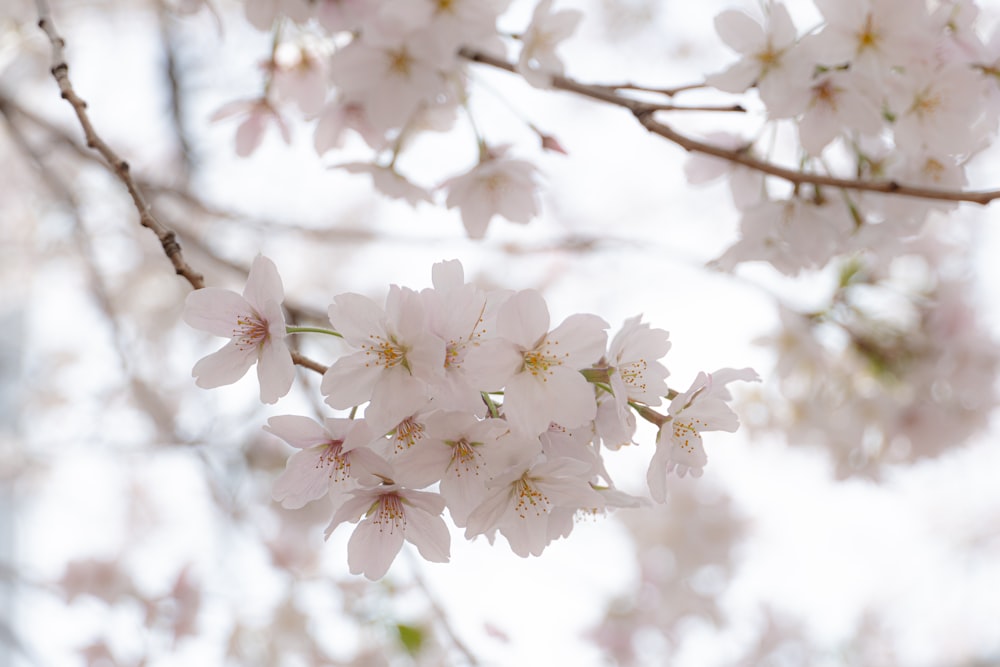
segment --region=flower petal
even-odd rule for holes
[[[191,373],[196,379],[196,384],[203,388],[213,388],[234,383],[243,377],[256,360],[256,350],[242,348],[232,341],[218,351],[203,358],[196,363]]]

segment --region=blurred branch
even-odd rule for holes
[[[943,201],[966,202],[986,205],[1000,197],[1000,190],[976,191],[961,191],[906,185],[893,180],[885,181],[870,181],[840,178],[786,168],[771,162],[753,157],[747,150],[724,148],[698,140],[678,132],[653,117],[657,111],[678,110],[696,110],[691,107],[679,107],[672,109],[669,105],[653,104],[630,98],[617,92],[629,86],[609,86],[585,84],[563,76],[552,75],[552,87],[627,109],[647,130],[668,140],[689,152],[707,155],[731,162],[765,174],[777,177],[795,185],[809,184],[849,190],[898,195],[917,198]],[[516,74],[517,70],[514,64],[503,59],[469,48],[462,48],[460,56],[472,62],[479,63]]]
[[[65,41],[55,29],[46,0],[35,0],[40,19],[38,25],[46,34],[52,46],[52,64],[51,73],[56,81],[62,96],[71,106],[84,132],[87,146],[98,152],[106,160],[107,165],[125,186],[139,214],[141,225],[149,229],[156,235],[167,257],[173,265],[177,274],[185,278],[195,290],[206,286],[203,276],[188,265],[184,258],[175,233],[161,224],[151,211],[142,192],[131,174],[129,164],[115,153],[105,141],[97,134],[86,110],[88,104],[75,92],[69,77],[69,67],[65,57]]]

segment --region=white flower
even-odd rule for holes
[[[415,545],[422,556],[431,562],[448,562],[451,537],[441,516],[444,506],[444,499],[438,494],[404,489],[395,484],[384,484],[377,487],[352,491],[353,497],[339,507],[326,531],[327,538],[339,524],[345,521],[356,521],[364,515],[348,542],[348,564],[352,574],[362,574],[373,581],[384,576],[405,540]]]
[[[552,12],[552,0],[542,0],[535,8],[530,25],[521,37],[522,47],[516,69],[533,87],[550,88],[552,75],[563,75],[564,65],[555,52],[560,43],[573,34],[584,14],[576,9]]]
[[[793,51],[798,43],[796,29],[786,8],[780,4],[770,4],[765,28],[745,13],[735,10],[724,11],[715,18],[715,26],[723,42],[744,57],[724,71],[706,78],[708,84],[726,92],[739,93],[756,84],[771,118],[789,117],[801,110],[805,103],[803,92],[795,83],[808,79],[812,72],[813,64],[808,58],[793,55]]]
[[[389,470],[387,462],[366,447],[377,438],[364,420],[328,418],[321,424],[305,416],[285,415],[270,418],[264,430],[277,436],[300,450],[288,458],[285,469],[274,483],[272,498],[288,509],[297,509],[330,493],[340,494],[357,487],[358,478],[367,475],[387,475]]]
[[[291,137],[288,125],[270,101],[265,98],[256,99],[238,100],[225,104],[212,114],[210,120],[215,121],[239,115],[246,115],[236,130],[235,143],[236,153],[241,157],[248,157],[260,146],[269,121],[277,126],[282,138],[286,144],[290,143]]]
[[[272,404],[289,392],[295,373],[290,352],[285,342],[286,327],[281,305],[283,298],[283,287],[275,265],[268,258],[258,255],[253,262],[242,296],[232,291],[210,287],[200,289],[188,294],[185,305],[183,319],[191,326],[232,340],[226,346],[196,363],[193,370],[197,385],[206,389],[233,383],[240,379],[253,364],[257,362],[261,401]]]
[[[664,503],[666,496],[666,474],[674,470],[680,478],[688,473],[699,478],[707,461],[700,432],[715,430],[735,432],[739,425],[738,418],[726,402],[732,398],[726,386],[731,381],[760,381],[757,373],[750,368],[734,369],[726,368],[711,374],[699,373],[689,390],[673,398],[668,411],[671,419],[661,427],[657,440],[655,453],[651,459],[647,472],[647,481],[652,499]]]
[[[552,540],[567,534],[572,527],[572,516],[578,510],[592,511],[603,507],[604,500],[588,483],[591,467],[582,461],[568,458],[561,458],[550,461],[541,460],[532,465],[516,465],[486,484],[490,494],[468,517],[466,535],[468,539],[479,534],[491,534],[497,530],[506,538],[512,549],[518,556],[539,555]]]
[[[579,371],[590,366],[601,358],[605,348],[607,323],[596,315],[574,314],[549,333],[549,312],[544,300],[535,290],[524,290],[513,295],[500,308],[497,319],[497,334],[508,342],[508,354],[515,362],[514,374],[506,383],[503,411],[512,428],[525,435],[536,436],[546,430],[552,421],[568,428],[575,428],[593,420],[596,415],[595,390]]]
[[[351,408],[371,399],[365,415],[376,430],[392,428],[410,413],[408,403],[400,398],[415,394],[427,394],[427,383],[441,375],[444,364],[445,342],[428,330],[426,313],[418,293],[408,289],[391,286],[384,310],[366,296],[349,293],[337,296],[329,309],[330,321],[346,342],[358,351],[335,362],[325,373],[321,385],[327,404],[336,409]]]
[[[494,216],[498,215],[516,223],[525,224],[537,215],[538,211],[536,175],[537,171],[534,165],[526,161],[506,158],[502,149],[492,152],[469,171],[446,181],[442,186],[448,192],[446,203],[448,208],[458,208],[469,237],[478,239],[485,235],[488,224]]]

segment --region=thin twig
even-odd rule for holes
[[[141,225],[151,230],[157,237],[167,257],[173,265],[177,274],[185,278],[195,290],[205,286],[204,277],[189,266],[185,260],[174,232],[160,223],[151,211],[141,191],[131,174],[128,162],[118,156],[96,132],[86,110],[88,104],[75,92],[69,77],[69,67],[65,57],[65,41],[55,29],[46,0],[35,0],[40,18],[38,25],[46,34],[52,46],[52,67],[50,71],[57,83],[62,97],[70,104],[84,132],[87,146],[100,154],[113,172],[126,187],[139,214]]]
[[[126,187],[140,216],[140,224],[153,232],[159,240],[164,252],[173,265],[177,274],[185,278],[194,290],[205,287],[204,277],[189,266],[184,257],[175,232],[163,225],[151,211],[140,188],[131,173],[128,163],[116,154],[96,132],[86,110],[88,104],[75,92],[69,77],[69,69],[65,56],[65,41],[55,29],[46,0],[35,0],[40,18],[38,25],[46,33],[52,46],[52,74],[58,84],[62,97],[71,105],[84,132],[87,146],[100,154],[108,166]],[[328,367],[296,352],[292,356],[294,363],[322,374]]]
[[[551,76],[553,88],[570,92],[629,110],[647,130],[672,142],[690,152],[713,156],[785,180],[794,185],[807,184],[941,201],[968,202],[985,206],[1000,197],[1000,190],[974,191],[959,191],[902,184],[894,180],[870,181],[841,178],[791,169],[754,157],[744,150],[723,148],[684,135],[654,118],[654,112],[664,110],[663,105],[657,105],[629,98],[616,92],[616,87],[586,84],[558,75]],[[460,50],[460,56],[474,62],[484,64],[516,74],[516,67],[506,60],[468,48]]]

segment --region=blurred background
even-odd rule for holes
[[[313,147],[314,121],[289,113],[290,144],[272,127],[251,157],[235,155],[236,119],[210,120],[223,104],[260,95],[275,36],[252,29],[235,1],[103,0],[52,2],[52,17],[65,40],[71,76],[100,135],[127,161],[160,221],[177,232],[188,261],[212,285],[239,290],[257,252],[276,261],[296,320],[322,325],[332,297],[351,290],[381,300],[389,284],[426,288],[433,262],[461,258],[467,278],[489,288],[541,289],[557,322],[578,311],[598,314],[616,330],[633,314],[671,333],[670,386],[684,391],[700,370],[752,366],[765,378],[760,388],[734,387],[742,430],[705,436],[709,464],[700,480],[671,478],[668,503],[585,519],[538,558],[520,559],[506,547],[453,534],[451,563],[427,564],[406,547],[385,578],[375,583],[347,573],[345,527],[324,542],[326,503],[285,511],[269,497],[291,448],[260,429],[276,414],[324,415],[318,375],[300,368],[297,386],[276,406],[260,406],[254,377],[211,392],[194,386],[193,363],[221,344],[179,321],[189,285],[176,275],[153,235],[143,228],[123,187],[92,152],[50,75],[51,50],[31,1],[5,0],[0,16],[0,665],[116,666],[223,665],[1000,665],[1000,494],[995,385],[1000,284],[996,208],[961,207],[938,217],[896,259],[853,257],[793,278],[751,263],[725,273],[705,266],[736,240],[739,218],[724,180],[696,187],[686,181],[684,151],[647,133],[627,112],[557,92],[532,89],[514,75],[473,66],[470,109],[484,135],[537,163],[543,174],[542,215],[525,227],[495,218],[484,241],[468,240],[455,210],[383,198],[366,177],[330,167],[371,157],[359,140],[319,157]],[[557,5],[585,11],[580,29],[560,50],[569,75],[587,82],[678,86],[698,82],[734,59],[714,34],[713,16],[739,1],[578,0]],[[401,168],[429,187],[475,162],[477,145],[466,118],[450,133],[422,137],[403,155]],[[642,496],[655,431],[640,428],[635,446],[607,453],[606,463],[620,488]],[[750,99],[747,114],[680,113],[669,120],[691,134],[757,132],[762,121]],[[998,187],[996,160],[983,153],[969,169],[970,188]],[[515,2],[503,20],[512,33],[524,29],[534,3]],[[335,361],[338,347],[307,339],[301,351],[326,364]],[[541,151],[538,131],[555,137],[568,154]],[[980,20],[987,35],[996,23],[996,5],[985,4]],[[814,10],[796,5],[800,30],[818,20]],[[282,33],[289,45],[311,44],[308,31]],[[804,324],[802,313],[829,313],[823,326]]]

